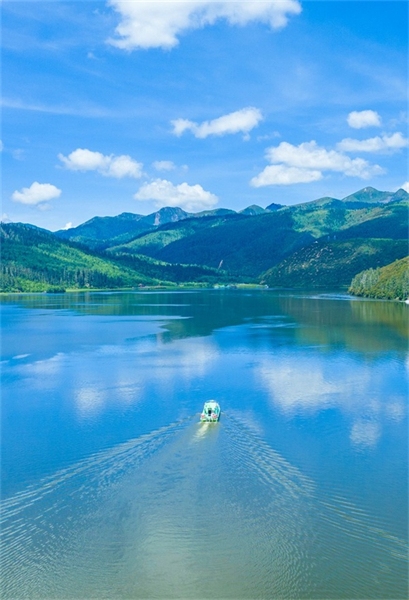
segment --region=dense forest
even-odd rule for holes
[[[349,292],[355,295],[373,298],[380,298],[400,300],[405,300],[409,299],[409,256],[380,268],[365,270],[354,277],[350,286]]]
[[[59,239],[50,232],[26,224],[1,224],[0,231],[2,260],[1,265],[1,292],[18,292],[63,291],[67,289],[79,289],[90,288],[97,289],[130,288],[145,285],[171,284],[194,281],[205,282],[223,279],[223,275],[205,267],[186,266],[161,263],[147,257],[107,256]]]

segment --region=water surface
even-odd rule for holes
[[[9,599],[124,598],[185,598],[394,599],[407,597],[407,305],[354,299],[342,295],[238,290],[174,292],[94,293],[6,296],[2,303],[2,496],[2,597]],[[205,400],[216,398],[223,408],[219,424],[198,424],[198,415]]]

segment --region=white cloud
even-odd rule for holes
[[[160,208],[165,206],[180,207],[190,212],[194,212],[212,208],[217,204],[218,200],[217,196],[205,190],[199,185],[190,185],[186,183],[175,185],[169,181],[160,179],[156,179],[150,183],[145,183],[134,196],[135,199],[143,201],[154,201],[157,207]]]
[[[367,179],[374,175],[382,173],[382,168],[377,165],[371,165],[363,159],[359,158],[352,159],[341,152],[324,149],[313,140],[296,146],[286,142],[281,142],[278,146],[269,148],[266,153],[266,157],[273,165],[267,167],[257,176],[252,179],[250,183],[253,187],[261,187],[267,185],[288,185],[296,183],[306,183],[322,179],[324,171],[340,172],[347,176],[359,177],[363,179]]]
[[[129,155],[122,155],[118,156],[110,155],[103,155],[102,153],[79,148],[66,157],[60,153],[58,157],[67,169],[77,171],[96,171],[105,176],[120,178],[127,177],[140,178],[142,175],[142,164],[134,160]]]
[[[12,195],[12,199],[16,202],[29,205],[34,205],[51,200],[60,196],[61,190],[52,184],[46,183],[42,184],[34,181],[29,188],[24,188],[20,191],[15,191]]]
[[[321,172],[317,170],[312,170],[295,167],[289,167],[280,163],[279,165],[269,165],[256,177],[252,178],[251,183],[252,187],[261,187],[269,185],[289,185],[299,183],[307,183],[320,180],[323,176]]]
[[[175,164],[171,161],[167,160],[162,160],[164,161],[156,161],[152,163],[153,167],[158,171],[170,171],[175,169],[176,168]]]
[[[68,230],[72,228],[73,228],[73,224],[72,222],[68,222],[63,228],[63,230]]]
[[[377,136],[375,137],[363,140],[359,140],[350,138],[346,138],[337,144],[337,148],[342,151],[349,152],[377,152],[398,150],[408,146],[409,144],[409,139],[405,138],[401,132],[397,132],[390,135]]]
[[[405,191],[409,193],[409,181],[406,181],[405,183],[400,186],[400,188],[405,190]]]
[[[247,107],[240,110],[233,112],[210,121],[205,121],[199,124],[189,120],[179,118],[171,122],[174,128],[173,133],[178,136],[182,135],[186,131],[190,131],[194,134],[196,138],[205,138],[211,135],[218,135],[233,134],[241,132],[246,134],[259,124],[263,117],[261,111],[254,107]]]
[[[228,24],[243,26],[251,22],[261,22],[276,30],[287,25],[289,16],[301,13],[301,5],[297,0],[241,1],[228,1],[186,0],[158,2],[150,0],[149,1],[109,0],[108,4],[120,15],[121,20],[115,31],[116,37],[108,40],[113,46],[130,51],[136,48],[160,48],[169,49],[175,47],[179,42],[178,38],[180,34],[214,24],[217,20],[222,19],[226,20]]]
[[[347,118],[347,121],[350,127],[358,129],[369,127],[379,127],[381,124],[381,118],[379,114],[375,111],[371,110],[366,110],[362,111],[354,111],[350,112]]]
[[[8,223],[12,222],[7,213],[3,213],[0,220],[4,223]]]

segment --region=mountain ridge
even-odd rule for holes
[[[162,281],[172,284],[184,282],[199,282],[209,285],[213,282],[263,282],[275,286],[347,286],[359,271],[383,266],[388,262],[403,258],[407,252],[409,195],[403,188],[392,194],[367,187],[341,200],[329,197],[287,206],[273,204],[269,210],[253,205],[239,212],[226,209],[188,213],[177,207],[166,207],[146,216],[126,212],[114,217],[95,217],[72,230],[53,232],[27,224],[3,224],[1,230],[3,241],[3,289],[33,291],[60,284],[69,287],[126,287]],[[13,288],[13,277],[21,283]]]

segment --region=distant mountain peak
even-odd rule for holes
[[[370,203],[374,204],[379,203],[384,203],[389,202],[393,195],[393,193],[385,191],[380,191],[376,189],[371,186],[368,186],[342,199],[342,202],[351,202]]]
[[[280,209],[283,208],[283,205],[275,203],[272,203],[266,207],[265,210],[268,211],[272,212]]]
[[[263,208],[255,204],[253,204],[238,212],[241,214],[252,216],[262,214],[266,212]]]

